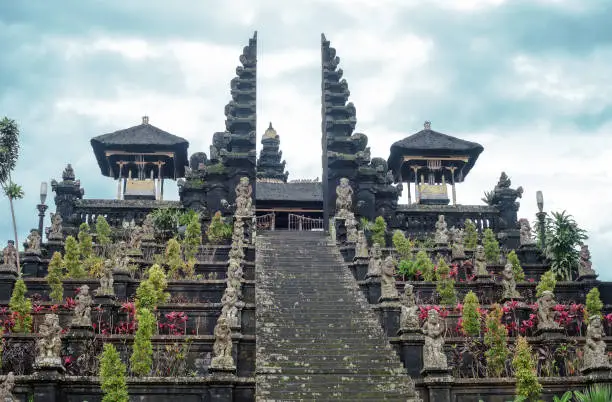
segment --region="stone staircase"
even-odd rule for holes
[[[327,239],[322,232],[298,232],[277,231],[257,233],[256,280],[257,355],[256,359],[257,401],[335,401],[348,400],[371,401],[413,401],[415,393],[413,383],[382,331],[380,323],[363,296],[348,269],[343,266],[340,254],[335,246],[328,245]]]

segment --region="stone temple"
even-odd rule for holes
[[[91,146],[102,176],[117,181],[117,191],[106,199],[90,199],[71,164],[51,184],[56,206],[49,228],[43,228],[46,206],[41,198],[39,228],[33,229],[23,247],[10,242],[4,250],[0,276],[3,332],[0,398],[6,401],[329,401],[405,401],[450,402],[507,401],[519,396],[550,401],[568,391],[588,392],[611,386],[612,284],[599,281],[582,231],[567,213],[544,212],[543,193],[538,193],[539,214],[531,220],[519,214],[523,190],[501,171],[499,182],[482,185],[488,191],[482,205],[462,205],[461,187],[484,150],[481,145],[441,133],[427,121],[419,132],[397,139],[387,155],[371,156],[367,134],[355,133],[356,113],[336,50],[321,36],[322,180],[293,180],[283,159],[281,137],[271,122],[261,137],[262,151],[256,153],[257,39],[256,33],[244,48],[230,86],[231,99],[225,107],[225,126],[213,134],[210,150],[190,150],[188,142],[144,117],[139,125],[92,137]],[[178,181],[178,202],[163,192],[165,180]]]

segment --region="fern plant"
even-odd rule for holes
[[[574,395],[577,401],[578,402],[607,402],[612,401],[612,387],[599,385],[595,385],[590,387],[590,388],[583,392],[579,391],[575,391]]]

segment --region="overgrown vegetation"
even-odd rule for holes
[[[12,331],[19,333],[29,333],[32,329],[32,318],[31,314],[32,308],[32,303],[30,299],[26,298],[27,288],[23,279],[19,278],[15,283],[9,305],[9,309],[11,313],[14,324]]]
[[[478,232],[474,223],[471,219],[466,219],[464,225],[464,247],[471,250],[475,249],[478,244]]]
[[[466,295],[463,301],[462,318],[462,328],[466,335],[476,337],[480,335],[481,327],[480,318],[481,320],[479,300],[477,296],[474,292],[470,290]]]
[[[232,225],[224,222],[220,211],[217,211],[214,215],[208,228],[206,232],[209,241],[214,244],[219,244],[226,240],[231,238],[232,234]]]
[[[601,316],[604,305],[600,298],[600,292],[598,288],[594,286],[587,295],[586,300],[584,311],[584,321],[587,322],[591,316],[597,315]]]
[[[492,309],[489,313],[486,320],[486,326],[487,330],[484,336],[484,342],[488,349],[485,353],[487,364],[487,370],[492,377],[500,377],[505,370],[505,365],[509,352],[507,344],[508,336],[508,332],[506,326],[502,323],[503,311],[499,304],[494,304]]]
[[[67,270],[67,276],[74,279],[79,279],[84,278],[87,276],[80,259],[81,255],[79,245],[76,239],[72,236],[68,236],[65,241],[64,250],[64,264]]]
[[[385,236],[387,225],[383,217],[379,215],[375,220],[373,224],[371,229],[372,237],[372,242],[379,244],[381,248],[386,246],[386,240]]]
[[[64,291],[63,282],[64,272],[62,255],[58,252],[54,252],[48,266],[48,272],[46,278],[47,283],[51,289],[50,296],[51,300],[57,303],[61,303],[63,300],[63,295]]]
[[[430,258],[428,254],[425,250],[420,250],[416,255],[415,260],[415,264],[418,271],[420,271],[424,281],[433,281],[435,277],[434,274],[434,265]]]
[[[455,283],[454,279],[450,275],[450,269],[448,265],[444,260],[445,259],[440,258],[438,262],[436,274],[436,281],[437,279],[436,289],[440,297],[440,304],[447,305],[454,305],[456,302],[456,294],[454,285]]]
[[[138,376],[147,376],[151,371],[153,360],[153,348],[151,340],[157,325],[155,317],[149,309],[145,308],[140,308],[137,312],[136,318],[137,320],[137,330],[134,339],[132,354],[130,360],[130,366],[132,373]]]
[[[556,285],[556,281],[555,276],[552,270],[547,270],[541,277],[536,287],[536,297],[539,297],[546,291],[554,292]]]
[[[525,337],[519,336],[518,335],[512,364],[514,371],[514,375],[516,379],[516,395],[525,398],[526,401],[538,401],[542,391],[542,385],[538,382],[535,357],[532,350]]]
[[[483,237],[483,245],[486,259],[487,263],[494,264],[499,263],[500,257],[500,247],[498,242],[492,229],[488,228],[484,230]]]
[[[508,253],[506,258],[508,262],[512,264],[512,268],[514,275],[515,280],[518,282],[524,281],[525,279],[525,274],[523,269],[520,263],[520,261],[515,251],[513,250],[509,253]]]
[[[114,346],[110,343],[105,343],[103,351],[100,360],[100,375],[101,389],[103,393],[103,397],[102,402],[129,402],[129,398],[126,380],[126,366],[121,360],[119,354]]]
[[[189,219],[186,225],[185,235],[183,242],[183,250],[185,258],[188,262],[191,259],[195,258],[196,255],[202,242],[202,233],[201,229],[200,218],[198,214],[190,210],[190,211],[194,213],[189,215],[185,214],[184,216]]]
[[[546,254],[551,260],[551,270],[558,279],[568,281],[573,279],[577,275],[579,264],[579,247],[582,242],[588,238],[586,231],[579,227],[572,216],[564,211],[560,213],[554,212],[546,219]]]
[[[137,289],[135,302],[137,311],[141,309],[147,309],[153,311],[158,304],[166,302],[169,298],[169,295],[166,291],[168,285],[166,275],[163,269],[157,264],[150,267],[146,275],[146,279],[142,281]]]

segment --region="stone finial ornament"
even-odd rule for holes
[[[586,341],[584,349],[584,362],[582,370],[601,368],[610,369],[611,367],[606,349],[606,344],[603,338],[605,334],[602,323],[602,319],[600,315],[594,315],[589,318],[589,320],[587,328]]]
[[[0,402],[18,402],[18,399],[14,396],[12,392],[15,385],[15,378],[12,371],[7,374],[4,382],[0,386]]]
[[[17,271],[18,267],[17,266],[17,252],[13,240],[9,240],[6,247],[3,250],[3,265],[11,270]]]
[[[435,225],[436,232],[435,233],[435,244],[448,244],[449,236],[449,232],[447,228],[447,223],[446,223],[444,215],[439,215],[437,221]]]
[[[40,254],[41,252],[41,237],[37,230],[32,230],[26,239],[26,248],[25,252],[29,254]]]
[[[76,178],[76,176],[73,168],[69,162],[65,168],[62,174],[62,179],[65,181],[74,181]]]
[[[399,295],[396,286],[395,274],[396,262],[392,256],[387,256],[382,265],[381,274],[381,300],[389,300],[398,299]]]
[[[581,244],[580,256],[579,267],[579,276],[590,276],[597,275],[595,271],[592,267],[591,256],[589,246],[585,244]]]
[[[231,329],[225,317],[220,316],[214,329],[215,341],[213,347],[213,357],[210,365],[212,369],[227,371],[232,371],[236,369],[232,353],[232,348]]]
[[[252,187],[250,183],[248,177],[241,177],[239,183],[236,187],[236,209],[235,214],[236,216],[247,217],[253,216],[252,203]]]
[[[401,297],[400,301],[401,301],[400,330],[416,330],[420,329],[419,324],[418,309],[413,291],[413,286],[407,282],[404,286],[404,292]]]
[[[75,299],[76,304],[75,307],[71,324],[71,326],[80,327],[88,327],[92,325],[91,318],[91,311],[92,299],[89,293],[89,285],[83,285]]]
[[[347,219],[349,214],[352,213],[352,206],[353,190],[350,185],[348,178],[341,178],[340,183],[336,188],[336,218]]]
[[[355,248],[355,258],[366,259],[369,257],[367,240],[365,234],[364,230],[358,230],[357,236],[357,240]]]
[[[95,292],[97,296],[115,296],[114,288],[113,267],[113,260],[108,259],[104,261],[102,275],[100,278],[100,286]]]
[[[444,327],[443,322],[435,308],[428,311],[428,316],[422,328],[423,333],[425,336],[425,340],[423,352],[423,369],[447,369],[448,367],[447,358],[444,352]]]
[[[465,253],[464,240],[464,230],[452,227],[449,232],[450,232],[451,248],[451,259],[466,259]]]
[[[502,285],[503,289],[502,298],[505,299],[515,299],[521,297],[519,293],[516,289],[516,282],[513,269],[512,263],[508,262],[505,266],[504,270],[502,272]]]
[[[522,218],[519,220],[520,230],[520,246],[532,246],[536,244],[536,242],[532,235],[532,230],[528,219]]]
[[[474,257],[476,274],[479,276],[488,276],[486,257],[484,248],[482,245],[478,245],[475,250]]]
[[[141,231],[141,236],[142,240],[147,241],[154,241],[155,239],[155,228],[154,223],[153,216],[151,213],[147,214],[142,224]]]
[[[378,243],[374,243],[370,250],[368,268],[367,272],[366,277],[377,277],[381,276],[382,272],[382,254],[380,246]]]
[[[555,320],[555,312],[554,308],[557,303],[556,302],[553,292],[549,291],[544,291],[537,301],[538,309],[537,315],[538,319],[538,323],[537,330],[555,330],[560,328],[560,326]]]
[[[35,362],[35,365],[39,367],[62,367],[61,354],[61,349],[62,345],[61,340],[61,335],[62,329],[59,323],[59,318],[57,314],[45,314],[44,321],[40,326],[39,331],[40,338],[37,341],[37,354]]]
[[[63,240],[63,219],[59,213],[53,213],[51,219],[51,226],[50,231],[48,237],[51,240]]]

